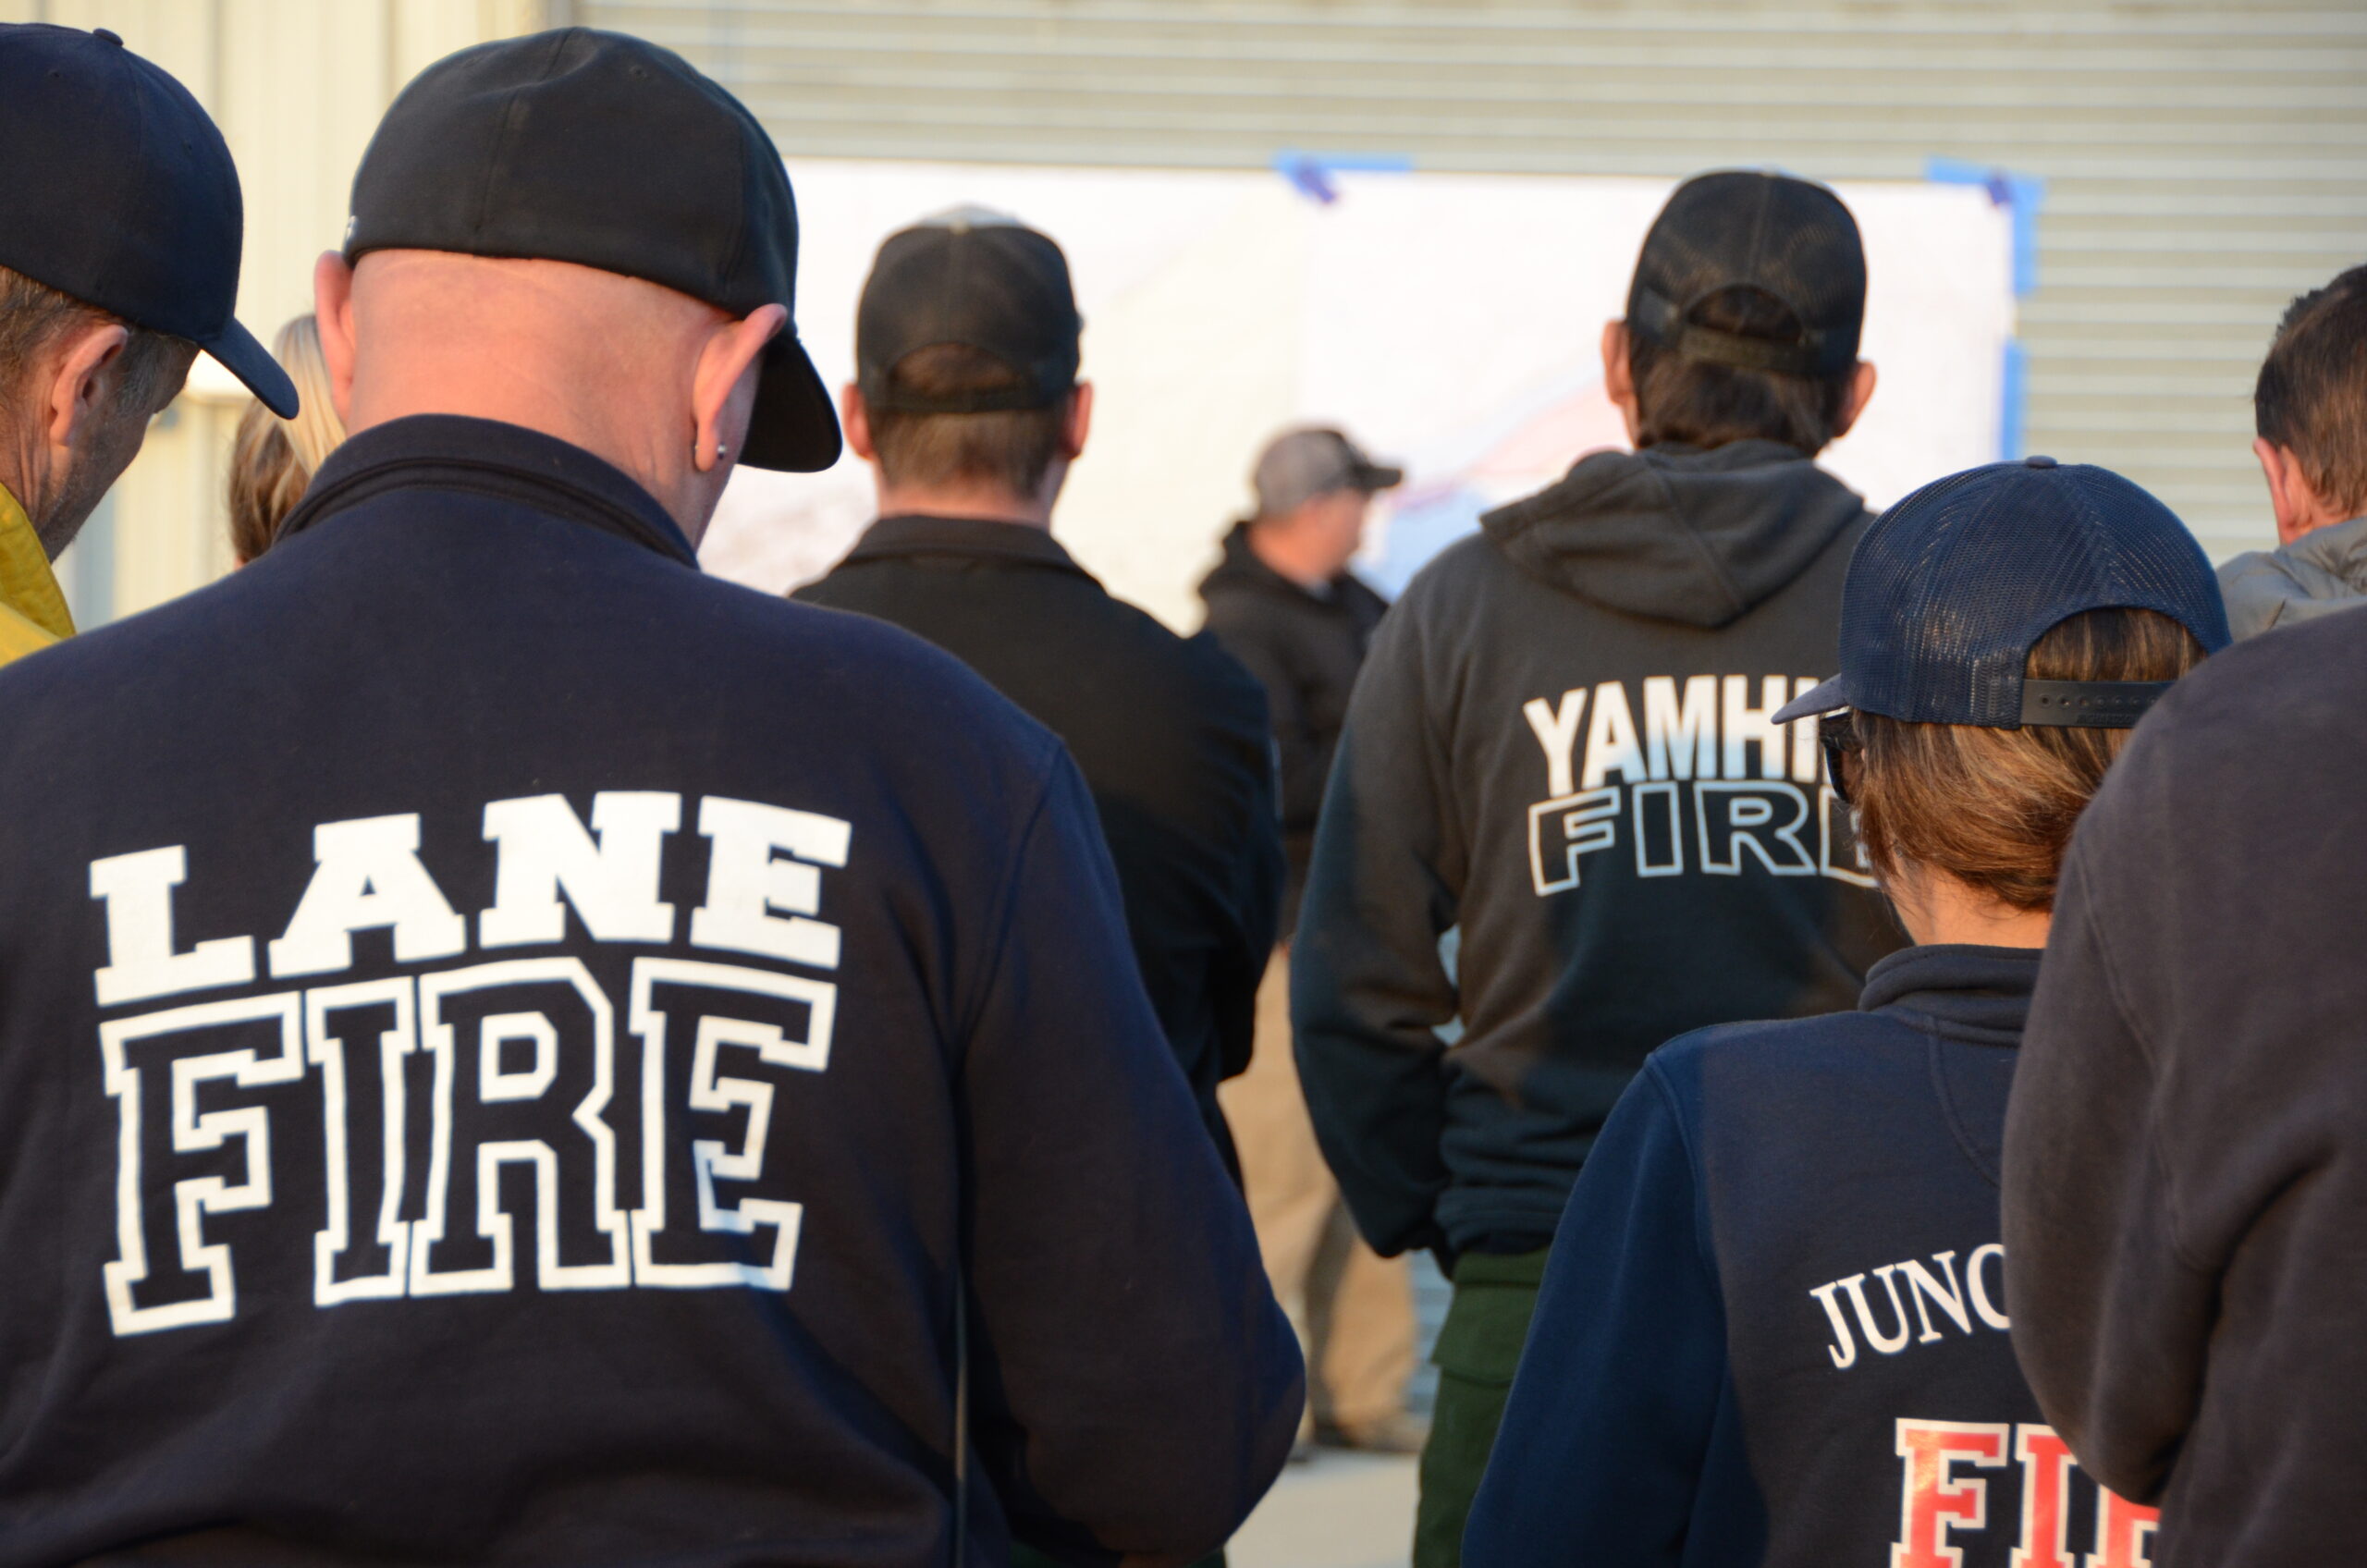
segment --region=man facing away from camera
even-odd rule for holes
[[[1843,572],[1869,518],[1859,498],[1812,460],[1867,405],[1875,372],[1857,358],[1867,276],[1855,220],[1828,189],[1769,174],[1720,172],[1680,186],[1646,237],[1625,316],[1604,330],[1605,383],[1638,448],[1586,457],[1556,485],[1496,511],[1420,573],[1383,622],[1355,694],[1324,808],[1292,958],[1298,1060],[1318,1135],[1361,1229],[1382,1254],[1429,1246],[1448,1268],[1455,1292],[1433,1356],[1442,1375],[1422,1474],[1414,1561],[1423,1568],[1458,1562],[1466,1516],[1500,1420],[1556,1223],[1595,1135],[1648,1052],[1674,1035],[1719,1022],[1811,1015],[1853,1006],[1870,963],[1901,942],[1821,774],[1812,727],[1777,723],[1776,712],[1834,669]],[[1441,953],[1448,931],[1461,932],[1456,969]]]
[[[2268,487],[2280,548],[2238,556],[2219,569],[2232,631],[2240,639],[2367,603],[2367,266],[2361,266],[2291,301],[2258,375],[2254,396],[2257,437],[2253,445]]]
[[[206,349],[282,418],[296,414],[296,395],[285,373],[232,316],[240,263],[243,214],[238,175],[219,130],[184,87],[111,33],[30,24],[0,27],[0,139],[9,175],[0,185],[0,663],[73,634],[71,618],[51,568],[141,447],[151,419],[177,396],[198,348]]]
[[[998,1564],[1015,1537],[1076,1562],[1181,1562],[1225,1538],[1283,1463],[1300,1403],[1298,1358],[1245,1219],[1135,978],[1088,795],[1056,738],[918,639],[704,578],[692,553],[734,461],[814,472],[840,450],[831,402],[790,329],[796,219],[782,165],[752,116],[679,57],[628,37],[570,29],[463,51],[423,72],[388,111],[357,173],[348,244],[316,276],[325,362],[349,429],[269,554],[220,584],[1,671],[0,1149],[0,1250],[16,1264],[0,1345],[0,1563],[493,1562],[553,1564]]]
[[[1373,495],[1401,483],[1402,470],[1374,461],[1337,429],[1302,427],[1279,434],[1261,452],[1252,472],[1256,511],[1226,535],[1220,562],[1200,583],[1208,631],[1265,686],[1278,759],[1282,833],[1289,871],[1282,913],[1285,940],[1294,924],[1324,790],[1355,679],[1387,602],[1349,569],[1361,545]],[[1356,1233],[1314,1137],[1292,1049],[1287,943],[1275,952],[1258,992],[1257,1044],[1250,1070],[1225,1084],[1222,1106],[1239,1145],[1246,1195],[1274,1289],[1298,1328],[1309,1367],[1309,1408],[1295,1453],[1311,1458],[1315,1442],[1394,1453],[1418,1452],[1426,1428],[1404,1409],[1417,1338],[1410,1271],[1405,1257],[1381,1258]]]
[[[951,653],[1064,741],[1092,793],[1116,871],[1135,960],[1165,1033],[1228,1168],[1238,1168],[1215,1087],[1249,1064],[1258,981],[1272,946],[1282,869],[1264,701],[1257,683],[1209,638],[1182,639],[1143,612],[1110,595],[1051,535],[1055,499],[1089,435],[1093,386],[1078,380],[1081,325],[1065,258],[1053,239],[998,214],[965,208],[894,234],[882,246],[857,308],[858,381],[843,394],[849,442],[874,468],[881,515],[838,567],[795,597],[889,620]]]

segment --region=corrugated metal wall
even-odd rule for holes
[[[1921,178],[1936,155],[2043,177],[2037,288],[2022,310],[2029,361],[2026,447],[2119,467],[2161,492],[2219,554],[2265,542],[2270,526],[2250,447],[2250,377],[2286,300],[2367,256],[2367,4],[2353,0],[2268,6],[2091,0],[1792,4],[1380,4],[1353,0],[684,0],[640,4],[575,0],[574,19],[634,31],[680,49],[746,98],[789,154],[1254,166],[1282,150],[1409,154],[1428,168],[1676,176],[1715,165],[1772,164],[1826,178]]]

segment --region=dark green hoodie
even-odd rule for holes
[[[1858,496],[1793,447],[1750,440],[1703,451],[1676,445],[1588,457],[1553,487],[1496,511],[1419,574],[1381,628],[1355,692],[1324,808],[1294,958],[1294,1009],[1301,1069],[1318,1135],[1362,1230],[1385,1254],[1414,1246],[1503,1251],[1545,1244],[1597,1130],[1648,1052],[1670,1037],[1715,1023],[1810,1015],[1851,1007],[1870,965],[1902,941],[1858,854],[1845,811],[1822,786],[1812,723],[1776,729],[1768,717],[1834,668],[1839,596],[1848,556],[1870,517]],[[1440,950],[1451,927],[1461,934],[1453,970]],[[1437,1031],[1461,1025],[1451,1050]]]

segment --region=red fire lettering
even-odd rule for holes
[[[2152,1568],[2151,1543],[2158,1525],[2159,1510],[2135,1504],[2101,1487],[2094,1551],[2085,1557],[2081,1568]]]
[[[2009,1568],[2074,1568],[2067,1546],[2067,1496],[2074,1462],[2067,1445],[2049,1426],[2026,1423],[2017,1428],[2017,1457],[2023,1467],[2021,1535],[2019,1543],[2009,1558]]]
[[[2008,1424],[1964,1423],[1897,1420],[1895,1449],[1904,1461],[1900,1537],[1891,1553],[1891,1568],[1961,1568],[1965,1550],[1948,1542],[1954,1529],[1979,1530],[1986,1525],[1987,1481],[1975,1477],[1958,1478],[1951,1473],[1958,1463],[1987,1468],[2005,1464],[2013,1430]]]

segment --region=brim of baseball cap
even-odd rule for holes
[[[299,395],[288,374],[269,350],[234,318],[211,339],[196,339],[197,345],[243,384],[276,415],[284,420],[296,418],[300,408]]]
[[[793,331],[786,329],[767,346],[762,361],[754,407],[741,460],[749,466],[779,472],[816,472],[830,468],[840,457],[842,444],[835,403]]]
[[[1846,688],[1846,677],[1838,676],[1813,688],[1780,709],[1774,716],[1772,722],[1782,724],[1854,706],[1854,702]]]
[[[1358,468],[1354,477],[1355,487],[1369,493],[1393,488],[1403,483],[1405,474],[1401,467],[1363,462]]]

